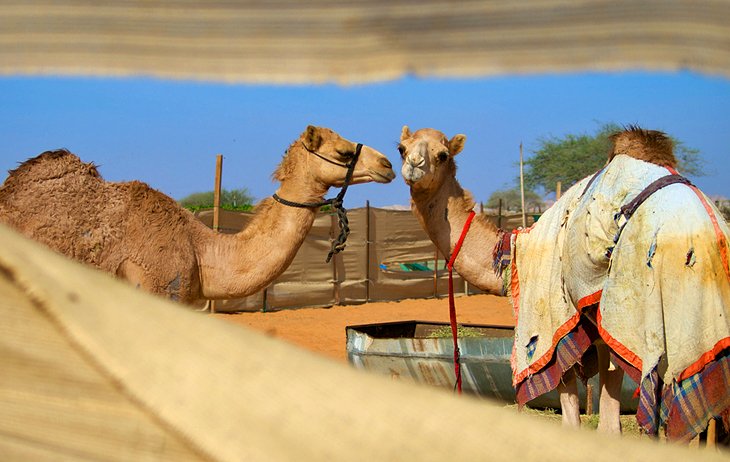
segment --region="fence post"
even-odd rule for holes
[[[220,153],[216,157],[216,164],[215,177],[214,192],[213,215],[213,229],[218,234],[220,226],[220,212],[221,190],[222,167],[223,157]],[[216,313],[216,301],[211,299],[210,306],[210,313]]]
[[[498,212],[497,225],[498,229],[502,229],[502,209],[503,199],[499,197],[498,208]]]
[[[219,154],[216,157],[216,164],[215,177],[214,192],[213,215],[213,230],[217,232],[219,231],[220,210],[221,190],[222,166],[223,156]]]
[[[332,265],[333,289],[333,293],[334,305],[340,305],[340,283],[338,278],[337,263],[338,259],[341,258],[341,254],[334,254],[331,259]],[[335,214],[330,214],[330,238],[334,240],[335,232],[336,218]]]
[[[438,298],[438,250],[439,249],[434,246],[434,270],[433,274],[434,290],[434,298]]]
[[[371,249],[370,242],[371,244],[370,227],[370,204],[369,200],[366,200],[366,234],[365,232],[366,240],[366,280],[365,292],[366,304],[370,301],[370,274],[371,254],[370,256]]]
[[[521,197],[522,219],[522,227],[525,228],[527,227],[526,216],[525,203],[524,184],[523,161],[523,146],[521,141],[520,146],[520,183]]]

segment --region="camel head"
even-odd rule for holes
[[[412,133],[407,125],[402,130],[400,141],[398,148],[403,162],[401,172],[406,183],[410,186],[412,191],[425,191],[438,189],[446,178],[455,176],[456,166],[453,158],[462,150],[466,139],[465,135],[459,133],[449,140],[443,133],[435,129],[425,128]]]
[[[284,159],[274,175],[277,180],[282,181],[291,176],[296,170],[299,175],[303,174],[321,184],[327,187],[340,187],[344,185],[349,163],[355,156],[357,144],[342,137],[331,129],[310,125],[292,145],[289,149]],[[383,154],[368,146],[363,145],[354,168],[350,184],[354,184],[370,182],[389,183],[395,176],[391,163]]]

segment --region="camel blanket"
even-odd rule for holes
[[[651,182],[670,173],[667,169],[619,154],[593,179],[586,178],[566,193],[532,228],[516,237],[513,276],[513,300],[518,318],[513,356],[514,383],[518,384],[548,364],[560,340],[577,325],[583,308],[598,305],[596,322],[600,336],[619,357],[638,370],[642,380],[655,370],[664,384],[678,382],[697,373],[730,345],[730,271],[728,267],[728,227],[711,202],[695,187],[682,184],[669,185],[651,195],[628,221],[617,215],[621,207],[633,199]]]
[[[520,231],[514,240],[511,293],[516,318],[515,339],[512,357],[513,379],[515,386],[530,375],[542,369],[552,358],[558,341],[578,323],[579,315],[564,290],[561,257],[566,235],[565,228],[571,212],[575,207],[590,178],[586,178],[568,190],[559,201],[546,211],[532,227]]]

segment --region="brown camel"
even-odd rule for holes
[[[46,152],[25,162],[13,170],[0,188],[0,221],[65,255],[118,276],[145,290],[186,303],[201,299],[221,299],[247,296],[264,288],[288,267],[311,227],[319,206],[294,207],[286,201],[307,205],[321,202],[330,187],[344,186],[348,161],[354,158],[357,146],[328,128],[309,126],[290,146],[272,177],[281,182],[275,196],[283,201],[266,198],[258,205],[256,216],[247,228],[234,235],[224,235],[213,232],[171,198],[138,181],[114,183],[104,181],[94,165],[81,162],[78,157],[65,150]],[[389,183],[395,175],[386,157],[370,147],[362,146],[349,184],[370,182]]]
[[[660,132],[631,127],[612,136],[613,146],[605,169],[573,186],[533,227],[516,235],[518,265],[513,261],[511,284],[517,319],[513,364],[518,400],[521,404],[555,387],[560,394],[564,426],[580,426],[574,365],[596,361],[601,383],[599,431],[620,433],[619,398],[624,369],[641,385],[642,400],[650,404],[636,416],[648,433],[665,424],[670,438],[688,440],[712,418],[729,412],[726,375],[723,384],[722,371],[730,371],[728,312],[730,305],[730,270],[728,266],[727,228],[699,189],[685,182],[665,182],[635,213],[636,218],[616,221],[617,214],[654,181],[668,175],[677,180],[671,140]],[[449,256],[474,205],[471,195],[458,184],[453,157],[463,149],[465,135],[456,135],[450,140],[438,130],[424,129],[412,133],[406,125],[402,131],[399,149],[403,161],[402,174],[411,191],[413,212],[443,255]],[[498,292],[502,285],[493,270],[495,245],[501,241],[499,230],[477,216],[453,267],[470,283],[489,292]],[[691,392],[676,393],[684,383],[698,384]],[[668,418],[657,418],[659,405],[671,410]],[[597,355],[582,357],[592,343],[596,345]],[[660,395],[660,403],[650,399]],[[702,289],[699,297],[692,290]],[[646,288],[665,287],[665,291]]]

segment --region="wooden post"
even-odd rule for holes
[[[434,298],[438,298],[438,249],[434,247],[435,251],[434,256],[434,270],[433,274],[434,290]]]
[[[558,181],[556,185],[556,201],[560,199],[562,191],[561,190],[562,185],[561,181]]]
[[[366,293],[365,296],[367,304],[370,300],[370,286],[371,282],[370,279],[371,249],[370,244],[371,240],[370,229],[370,213],[371,213],[369,200],[366,200],[366,234],[365,232],[366,240],[366,284],[365,288]]]
[[[335,305],[340,305],[340,282],[338,278],[337,262],[340,257],[341,259],[340,254],[334,254],[331,259],[332,265],[333,289],[333,297]],[[336,231],[335,231],[337,224],[337,218],[335,214],[330,214],[331,224],[330,231],[330,235],[331,239],[334,239]]]
[[[215,177],[214,192],[213,215],[213,229],[215,233],[219,232],[220,222],[220,211],[221,189],[222,168],[223,156],[219,153],[216,157],[216,166]],[[210,308],[210,313],[216,313],[216,301],[211,299]]]
[[[218,232],[219,228],[220,212],[221,186],[222,169],[223,155],[218,154],[216,158],[215,184],[214,187],[214,200],[213,209],[214,213],[213,218],[213,230]]]
[[[520,183],[521,197],[522,219],[522,227],[525,228],[527,227],[525,204],[524,184],[523,161],[523,146],[521,141],[520,146]]]
[[[502,217],[503,199],[499,198],[498,206],[498,210],[497,227],[502,230]]]

